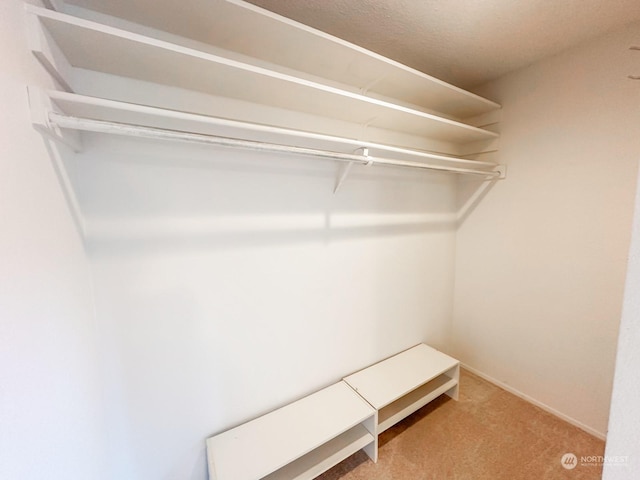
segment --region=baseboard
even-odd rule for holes
[[[496,379],[488,375],[473,368],[466,364],[462,363],[461,365],[464,369],[477,376],[530,403],[578,428],[602,440],[606,440],[606,433],[600,432],[569,416],[564,414],[545,404]]]

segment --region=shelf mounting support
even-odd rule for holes
[[[368,95],[369,92],[371,88],[372,88],[381,81],[385,79],[386,75],[383,75],[383,76],[376,78],[360,88],[361,93],[364,95]]]
[[[333,192],[334,196],[336,194],[349,174],[354,163],[353,161],[341,165],[339,170]],[[373,159],[369,155],[369,149],[365,147],[361,147],[354,152],[354,154],[361,154],[364,158],[366,162],[365,166],[369,166],[373,164]]]
[[[64,0],[43,0],[43,2],[47,8],[55,10],[60,12],[64,11]]]
[[[61,128],[49,121],[49,113],[56,110],[54,103],[44,91],[36,87],[27,86],[27,94],[32,122],[34,129],[43,135],[45,139],[49,139],[58,144],[63,144],[75,152],[81,151],[80,132]],[[79,202],[63,160],[58,152],[51,152],[53,165],[74,222],[81,238],[86,239],[86,228]]]
[[[339,169],[338,174],[334,188],[333,192],[334,196],[339,190],[344,181],[348,175],[353,165],[353,162],[349,162],[341,165]]]
[[[28,86],[27,93],[31,116],[32,123],[35,129],[57,143],[63,144],[76,152],[82,151],[82,146],[79,132],[74,130],[64,129],[52,124],[49,119],[49,112],[56,111],[55,105],[47,94],[42,90],[36,87]]]

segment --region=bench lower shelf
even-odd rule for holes
[[[368,431],[361,423],[291,463],[264,478],[264,480],[305,480],[314,478],[353,454],[369,445],[374,443],[375,439],[373,434]]]
[[[377,432],[382,433],[396,423],[424,406],[443,394],[453,389],[457,386],[457,381],[445,375],[441,375],[411,392],[385,407],[379,411],[379,420]]]

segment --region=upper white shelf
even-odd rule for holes
[[[457,143],[465,143],[496,138],[495,133],[408,107],[287,74],[149,37],[57,12],[27,5],[27,10],[39,19],[46,32],[32,32],[34,51],[38,49],[62,52],[67,63],[74,67],[98,71],[247,101],[395,131]],[[59,68],[54,73],[71,85],[70,72]],[[58,63],[51,61],[47,68],[56,69]],[[37,56],[42,60],[45,55],[41,54]],[[43,45],[52,42],[56,45]]]
[[[100,0],[56,0],[60,8],[65,11],[65,4],[82,7],[249,56],[258,59],[354,87],[360,90],[389,97],[458,118],[468,118],[500,107],[498,104],[348,42],[240,0],[183,0],[179,2],[159,2],[155,0],[138,0],[134,2],[123,0],[104,1]]]

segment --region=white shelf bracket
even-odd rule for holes
[[[374,158],[369,155],[369,148],[365,147],[360,148],[356,151],[361,154],[364,158],[365,162],[366,160],[365,166],[370,166],[374,163],[373,159]]]
[[[73,90],[69,82],[71,75],[72,68],[66,57],[62,52],[47,30],[43,26],[39,18],[34,14],[30,4],[25,4],[26,13],[27,30],[29,47],[33,54],[43,67],[60,86],[65,91],[72,92]]]
[[[79,132],[74,130],[64,129],[52,124],[49,120],[49,113],[56,110],[55,106],[47,94],[42,90],[36,87],[28,86],[27,91],[32,123],[35,129],[49,138],[70,148],[75,152],[82,151],[82,146]]]
[[[385,75],[371,81],[367,84],[360,88],[360,90],[363,95],[367,95],[370,89],[372,88],[386,77],[386,75]]]
[[[371,125],[377,118],[378,117],[373,117],[366,121],[365,123],[361,124],[361,130],[359,135],[357,138],[362,141],[366,138],[367,131],[368,129]]]
[[[345,180],[349,173],[354,163],[355,162],[349,162],[342,165],[339,170],[336,182],[333,193],[336,194]],[[361,154],[366,162],[365,165],[370,166],[374,163],[372,157],[369,156],[369,150],[367,147],[363,147],[356,150],[353,154]]]
[[[54,104],[45,91],[35,87],[27,86],[27,94],[33,126],[41,134],[57,143],[61,143],[69,147],[75,152],[81,151],[80,132],[71,130],[62,129],[52,124],[49,120],[49,113],[54,110]],[[83,240],[86,236],[86,230],[81,209],[70,178],[62,160],[58,152],[51,152],[52,162],[69,206],[71,214],[80,235]]]
[[[43,0],[43,2],[47,8],[57,11],[63,12],[64,10],[64,0]]]
[[[352,167],[354,162],[349,162],[341,165],[338,174],[334,188],[333,192],[334,196],[338,191],[348,175]]]

